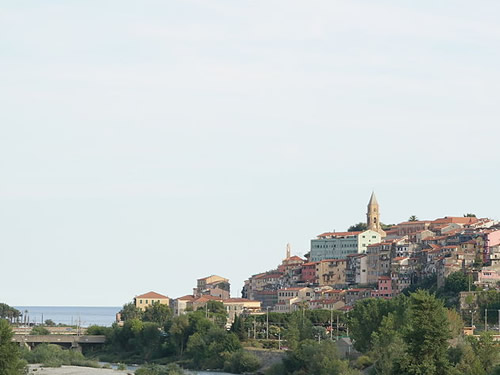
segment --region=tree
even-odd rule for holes
[[[350,319],[349,324],[351,335],[354,341],[354,347],[361,352],[369,351],[372,347],[372,334],[378,330],[381,325],[384,316],[395,310],[399,301],[403,301],[404,297],[403,296],[399,298],[391,300],[379,299],[367,299],[358,301],[350,315]]]
[[[374,366],[377,375],[389,375],[393,374],[395,361],[399,358],[401,358],[405,352],[405,344],[399,332],[394,315],[391,313],[384,317],[380,326],[377,332],[373,332],[371,339],[373,347],[371,354],[375,362]]]
[[[303,374],[326,375],[346,375],[360,373],[355,370],[349,369],[348,362],[339,359],[336,344],[329,340],[325,340],[320,343],[313,340],[304,340],[298,345],[297,349],[293,351],[284,359],[284,363],[287,374]]]
[[[476,215],[472,213],[467,213],[462,216],[464,217],[471,217],[476,218]]]
[[[416,215],[411,215],[408,220],[409,221],[411,222],[418,221],[418,219]]]
[[[244,373],[252,373],[260,368],[260,362],[258,358],[254,354],[247,352],[243,350],[239,350],[231,354],[231,355],[224,365],[224,370],[233,373],[239,374]]]
[[[0,374],[5,375],[22,375],[26,366],[26,363],[20,359],[20,354],[18,344],[12,341],[13,334],[11,329],[8,323],[5,319],[0,319]]]
[[[17,319],[21,316],[21,312],[18,310],[4,303],[0,303],[0,319],[7,319],[12,322]]]
[[[472,336],[468,336],[467,338],[482,367],[484,371],[488,373],[492,370],[495,365],[499,363],[499,350],[497,346],[493,340],[493,334],[490,332],[482,332],[478,338]]]
[[[470,281],[468,276],[464,274],[465,273],[461,271],[457,271],[452,273],[446,278],[444,288],[445,292],[452,292],[453,294],[457,294],[462,291],[467,291],[469,286]]]
[[[451,337],[446,312],[442,302],[426,291],[420,290],[410,295],[408,327],[403,334],[403,338],[407,346],[406,354],[400,360],[396,373],[400,374],[425,375],[447,375],[450,367],[447,354],[448,340]]]
[[[56,326],[55,322],[53,320],[49,319],[48,319],[46,320],[45,321],[45,325],[51,327],[52,327]]]
[[[190,324],[188,316],[184,315],[180,315],[172,319],[172,324],[169,331],[176,345],[178,352],[182,357],[185,345],[189,336],[188,331]]]
[[[172,317],[172,312],[168,305],[158,302],[154,302],[152,305],[147,307],[141,319],[146,322],[151,322],[159,324],[160,326],[164,326],[167,321]]]
[[[365,231],[367,228],[367,224],[363,222],[359,222],[359,223],[352,225],[348,228],[348,232],[350,232]]]
[[[121,320],[126,321],[132,319],[141,319],[143,314],[142,310],[136,307],[134,303],[131,302],[124,305],[123,306],[123,307],[119,313],[121,316]]]
[[[238,336],[240,340],[244,340],[245,339],[247,334],[246,333],[244,327],[244,318],[243,318],[239,316],[235,316],[234,321],[231,327],[231,332],[233,332]]]

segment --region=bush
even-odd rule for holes
[[[276,363],[266,370],[265,375],[284,375],[286,374],[286,370],[284,365],[281,361],[281,363]]]
[[[373,363],[372,359],[368,356],[366,355],[362,355],[355,361],[354,366],[355,368],[360,369],[364,369],[368,367],[373,364]]]
[[[24,358],[30,363],[40,363],[46,367],[59,367],[63,365],[72,365],[77,366],[92,367],[96,368],[100,367],[96,361],[92,361],[85,358],[82,353],[70,350],[66,350],[57,345],[51,344],[41,344],[33,349],[32,351],[24,351],[23,354]]]
[[[121,363],[119,363],[117,367],[117,370],[126,370],[127,368],[127,366],[125,364]]]
[[[162,366],[153,364],[151,365],[147,365],[140,368],[135,371],[135,375],[184,375],[185,373],[180,367],[174,364],[166,365],[168,366]]]
[[[260,368],[260,362],[258,358],[254,354],[247,352],[243,350],[239,350],[231,354],[229,358],[224,365],[224,371],[226,371],[234,373],[239,374],[247,372],[253,372]]]
[[[31,330],[30,335],[50,335],[50,331],[47,329],[41,326],[36,326]]]
[[[279,344],[277,340],[260,340],[260,344],[261,343],[263,348],[266,349],[277,349],[279,348]]]

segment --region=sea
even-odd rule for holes
[[[107,326],[111,326],[115,321],[116,315],[121,309],[121,307],[93,307],[71,306],[15,306],[24,316],[20,319],[24,322],[34,323],[38,324],[50,319],[57,324],[76,325],[83,327],[87,327],[92,325]]]

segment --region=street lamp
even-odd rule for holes
[[[266,339],[269,339],[269,310],[270,306],[267,306],[266,308],[267,312],[266,317]]]

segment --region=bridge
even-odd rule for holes
[[[75,349],[79,349],[81,345],[92,344],[104,344],[107,338],[103,335],[70,335],[66,334],[58,335],[28,335],[14,334],[12,341],[18,343],[22,346],[26,346],[30,349],[39,344],[45,343],[50,344],[55,344]]]

